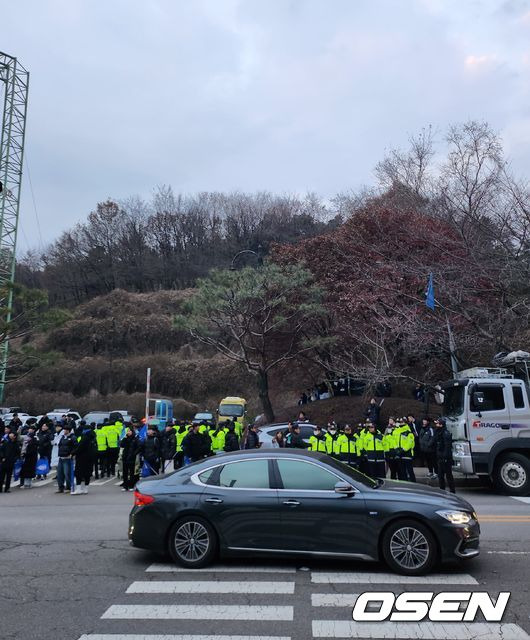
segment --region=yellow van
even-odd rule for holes
[[[236,419],[236,421],[240,423],[243,429],[246,425],[246,407],[247,403],[246,399],[239,397],[227,397],[221,400],[217,413],[217,421],[218,425],[221,425],[229,420]]]

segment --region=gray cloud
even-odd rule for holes
[[[530,2],[460,2],[453,0],[333,0],[195,0],[191,2],[172,0],[23,0],[2,7],[2,48],[19,59],[32,72],[27,144],[28,159],[44,240],[49,241],[62,230],[82,218],[104,197],[149,196],[155,184],[171,183],[176,191],[231,190],[316,191],[326,196],[371,182],[373,167],[388,147],[405,144],[408,135],[431,123],[441,132],[448,124],[472,118],[486,119],[502,134],[517,171],[528,174],[530,166]],[[22,207],[20,249],[40,242],[26,178]]]

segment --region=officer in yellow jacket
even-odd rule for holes
[[[107,453],[108,445],[105,431],[102,424],[98,424],[95,432],[97,445],[97,462],[95,466],[95,478],[104,477],[106,472],[107,464]]]
[[[359,468],[360,448],[359,440],[356,434],[353,433],[351,426],[347,424],[344,428],[344,432],[337,437],[337,447],[339,459],[355,469]]]
[[[209,434],[211,441],[211,448],[214,454],[224,453],[225,439],[226,433],[229,429],[224,429],[220,424],[216,427],[210,429]]]
[[[184,456],[182,447],[182,443],[189,431],[189,425],[187,425],[185,421],[179,421],[174,427],[176,434],[176,454],[174,460],[174,468],[177,469],[183,466]]]
[[[398,461],[398,476],[400,480],[404,480],[412,482],[416,482],[413,466],[415,436],[407,423],[403,423],[394,430],[394,442],[396,449],[396,454]]]
[[[369,426],[368,432],[362,437],[361,446],[362,452],[366,459],[368,475],[374,478],[385,478],[386,474],[385,457],[385,445],[382,434],[378,431],[376,425],[372,422]]]
[[[109,478],[115,475],[115,469],[119,454],[119,448],[120,438],[116,424],[109,424],[107,420],[102,427],[107,440],[106,471],[106,476]]]
[[[320,426],[315,426],[313,431],[313,435],[309,439],[310,451],[320,452],[325,453],[328,451],[326,434],[322,430]]]
[[[327,449],[327,453],[333,457],[337,458],[339,457],[339,453],[337,445],[337,440],[339,436],[338,430],[336,425],[334,422],[330,424],[328,430],[326,433]]]

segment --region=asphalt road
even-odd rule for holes
[[[530,640],[530,502],[493,494],[488,488],[462,488],[458,491],[476,507],[482,527],[481,557],[463,565],[445,568],[421,582],[409,584],[407,579],[388,574],[383,566],[367,563],[301,560],[294,561],[226,560],[211,570],[197,572],[177,571],[167,560],[129,547],[126,537],[128,513],[132,502],[132,493],[122,493],[114,480],[91,488],[88,496],[55,495],[53,483],[0,495],[0,639],[7,640],[220,640],[284,639],[301,640],[329,637],[382,638],[445,638]],[[364,591],[393,591],[398,594],[403,591],[487,591],[494,597],[501,591],[511,591],[512,595],[503,622],[488,628],[478,622],[452,627],[446,623],[352,624],[351,613],[355,595]]]

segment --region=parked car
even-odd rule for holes
[[[192,424],[200,424],[205,423],[213,428],[215,425],[215,419],[214,415],[210,412],[201,412],[195,414],[192,421]]]
[[[473,506],[460,497],[426,485],[388,480],[372,479],[322,453],[291,449],[259,449],[221,454],[184,467],[168,475],[145,478],[137,484],[134,506],[130,512],[128,538],[133,546],[162,553],[169,552],[176,563],[189,568],[198,568],[211,564],[218,555],[275,556],[327,556],[346,559],[383,560],[393,571],[409,575],[421,575],[429,572],[439,560],[443,562],[473,558],[479,554],[479,524]]]
[[[117,420],[124,421],[123,415],[119,412],[94,411],[87,414],[82,419],[88,424],[89,424],[95,421],[96,425],[103,424],[106,419],[110,420],[111,423]]]
[[[31,415],[26,413],[21,413],[15,412],[13,413],[8,413],[0,415],[0,418],[3,420],[4,424],[8,425],[10,421],[15,417],[15,413],[21,421],[23,426],[25,425],[28,420],[33,419],[37,422],[37,417]]]
[[[37,417],[40,420],[44,415],[52,419],[57,421],[61,420],[64,415],[68,416],[74,419],[77,426],[81,420],[81,415],[77,411],[73,411],[69,409],[61,409],[59,408]]]
[[[272,441],[275,435],[280,431],[287,432],[288,428],[288,423],[277,423],[263,426],[258,428],[259,437],[262,448],[272,448]],[[299,423],[302,438],[304,442],[309,443],[309,439],[313,434],[316,425],[309,423]]]

